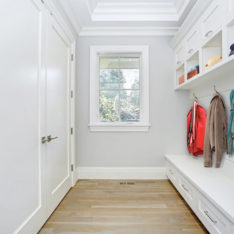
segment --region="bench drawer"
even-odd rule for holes
[[[216,208],[205,198],[201,195],[200,195],[198,199],[198,210],[197,208],[198,215],[200,219],[206,227],[210,233],[215,234],[229,234],[230,232],[228,230],[231,224],[230,223],[226,217],[222,215],[222,213]]]
[[[195,190],[191,184],[181,175],[179,181],[179,189],[181,194],[185,200],[191,207],[194,210],[196,206],[196,201],[195,197],[196,199],[195,192],[196,194]]]
[[[176,170],[168,161],[167,163],[167,168],[166,172],[168,177],[172,183],[176,186],[178,185],[178,175]]]

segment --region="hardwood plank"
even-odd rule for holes
[[[208,233],[169,181],[165,180],[150,181],[128,181],[129,185],[126,181],[112,180],[82,180],[77,183],[70,191],[63,200],[41,230],[39,234],[70,233],[121,234],[150,234],[191,233],[196,234]]]

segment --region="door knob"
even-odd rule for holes
[[[57,136],[55,137],[51,137],[51,135],[50,135],[48,136],[47,137],[47,142],[49,142],[58,138]]]

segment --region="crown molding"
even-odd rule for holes
[[[79,35],[79,34],[81,30],[81,26],[78,20],[76,19],[74,11],[72,10],[72,6],[71,6],[69,1],[59,1],[61,5],[62,6],[65,13],[73,27],[77,34]]]
[[[61,25],[64,32],[72,44],[73,42],[74,44],[76,36],[69,28],[67,23],[64,19],[64,18],[61,14],[58,8],[54,3],[52,0],[44,0],[45,7],[46,7],[48,11],[52,14],[55,20]]]
[[[181,41],[193,26],[197,21],[204,11],[210,4],[213,0],[205,0],[207,1],[202,0],[198,0],[190,12],[181,26],[175,36],[170,43],[172,48],[175,48]]]
[[[178,30],[178,27],[83,27],[80,32],[78,36],[174,36]]]

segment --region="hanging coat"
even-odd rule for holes
[[[230,107],[231,105],[230,114],[230,118],[228,127],[227,140],[227,152],[228,154],[232,154],[234,151],[234,90],[232,90],[230,94]]]
[[[221,162],[223,155],[223,153],[227,151],[227,121],[225,104],[222,97],[219,93],[215,93],[211,101],[210,106],[208,111],[206,127],[205,139],[204,152],[204,166],[207,167],[212,167],[212,153],[215,152],[216,154],[216,159],[215,166],[216,168],[220,167]]]
[[[193,154],[195,156],[201,155],[203,154],[204,146],[204,140],[206,124],[206,111],[202,106],[198,105],[196,100],[194,100],[193,106],[190,110],[187,116],[187,145],[189,153]]]

